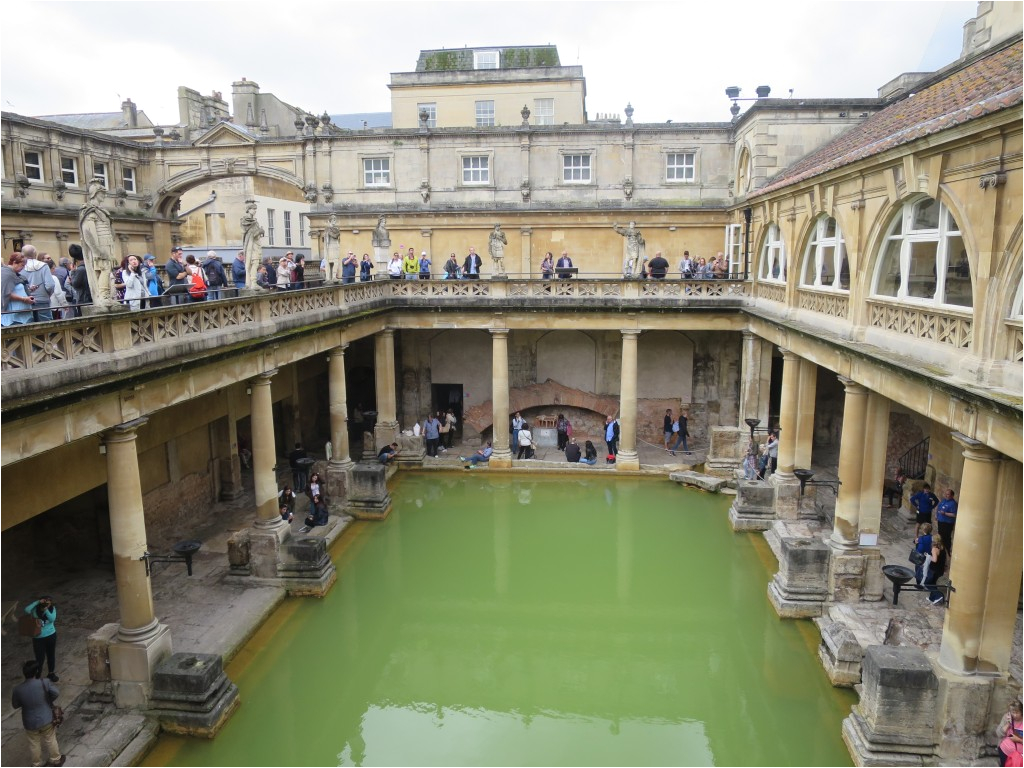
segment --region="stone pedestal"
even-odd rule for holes
[[[842,546],[837,546],[834,540],[829,540],[829,546],[831,553],[827,583],[831,599],[836,602],[859,602],[865,587],[865,575],[867,559],[863,552],[859,550],[849,550]]]
[[[883,591],[886,580],[882,570],[884,563],[881,551],[876,547],[866,547],[861,551],[865,559],[864,566],[864,580],[861,595],[861,599],[867,602],[877,602],[883,600]]]
[[[824,619],[816,620],[821,636],[818,655],[832,685],[836,687],[852,687],[860,683],[862,675],[862,664],[864,653],[853,632],[842,624]]]
[[[801,498],[799,482],[793,475],[784,475],[780,472],[770,476],[767,481],[775,490],[775,499],[774,503],[776,516],[780,519],[787,520],[795,520],[801,516]]]
[[[394,460],[394,464],[417,467],[422,466],[426,456],[425,439],[422,435],[418,436],[411,436],[400,434],[397,439],[399,447],[399,452]]]
[[[825,587],[828,571],[829,547],[818,539],[783,536],[779,542],[779,568],[768,588],[769,599],[779,616],[783,618],[806,618],[821,616],[828,594]]]
[[[346,461],[329,461],[323,475],[325,479],[329,511],[333,514],[343,514],[345,510],[349,483],[349,473],[353,465],[352,460]]]
[[[856,764],[864,766],[917,766],[930,763],[936,751],[936,740],[940,721],[938,680],[924,652],[915,647],[870,646],[866,651],[863,662],[863,682],[860,701],[843,723],[843,738]]]
[[[289,527],[283,524],[269,527],[256,526],[236,532],[228,541],[229,574],[259,580],[282,587],[292,596],[324,596],[337,579],[336,569],[327,553],[325,539],[315,535],[293,536]]]
[[[775,519],[775,510],[774,506],[775,490],[770,484],[764,481],[755,481],[738,480],[737,485],[737,494],[729,512],[729,519],[734,531],[767,530]]]
[[[168,627],[154,621],[154,626],[132,639],[125,639],[123,626],[107,647],[115,704],[121,708],[143,708],[148,706],[151,694],[151,677],[153,669],[172,652],[171,634]]]
[[[746,446],[749,439],[749,430],[743,430],[733,427],[712,427],[710,431],[710,444],[704,468],[705,473],[713,476],[732,479],[736,476],[736,471],[741,468],[746,451]]]
[[[385,519],[391,511],[392,502],[386,483],[387,475],[386,468],[378,463],[358,463],[352,469],[350,475],[350,484],[347,505],[347,512],[356,519],[379,520]]]
[[[217,734],[240,703],[237,687],[224,674],[222,659],[219,655],[178,653],[169,657],[153,671],[153,695],[150,714],[159,719],[163,731],[183,735],[212,738]]]

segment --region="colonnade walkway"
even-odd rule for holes
[[[26,574],[18,586],[19,603],[6,602],[0,667],[2,671],[2,744],[0,756],[3,765],[30,765],[27,741],[22,731],[20,711],[11,710],[12,687],[23,680],[21,664],[32,656],[31,641],[16,635],[13,616],[38,595],[52,594],[58,609],[57,671],[66,720],[57,733],[61,748],[68,756],[67,765],[134,765],[155,738],[155,727],[141,715],[116,709],[103,685],[90,683],[87,639],[104,624],[119,621],[116,587],[112,568]],[[252,471],[244,471],[242,496],[211,506],[208,525],[188,535],[204,542],[193,563],[193,577],[187,577],[184,563],[154,564],[152,587],[158,619],[172,630],[174,652],[215,653],[230,659],[285,597],[283,587],[249,585],[242,579],[228,578],[228,539],[234,532],[250,526],[256,513]],[[883,602],[835,606],[831,616],[842,616],[863,644],[881,644],[890,618],[899,617],[904,625],[904,642],[937,652],[945,613],[914,594],[902,594],[899,607],[891,606],[891,588],[887,583]],[[905,564],[915,529],[909,516],[894,509],[883,509],[881,547],[886,563]],[[684,468],[683,456],[672,457],[659,446],[640,443],[641,467],[654,475]],[[534,461],[516,461],[512,471],[558,470],[564,456],[554,447],[540,449]],[[424,470],[449,471],[461,466],[458,457],[477,448],[457,444],[439,459],[425,459]],[[352,518],[334,516],[323,532],[329,544],[337,539]],[[595,443],[599,450],[599,465],[573,470],[615,472],[604,463],[603,443]],[[1020,616],[1017,630],[1012,669],[1020,669]],[[279,484],[291,481],[286,466],[278,466]],[[293,527],[302,525],[299,505]],[[704,460],[697,445],[692,460]],[[772,574],[765,574],[766,589]]]

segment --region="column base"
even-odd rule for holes
[[[426,457],[425,437],[421,436],[411,436],[400,434],[397,439],[399,446],[399,452],[393,461],[397,465],[421,467]]]
[[[213,738],[228,720],[240,703],[238,689],[224,674],[222,656],[211,654],[196,654],[178,653],[170,656],[155,669],[153,677],[153,690],[150,713],[159,720],[162,730],[172,733],[196,737]]]
[[[776,490],[775,505],[776,516],[780,519],[793,520],[800,518],[800,491],[799,482],[793,473],[777,472],[770,476],[767,482]]]
[[[113,688],[115,705],[121,708],[144,708],[149,705],[152,689],[152,674],[157,665],[172,653],[172,640],[170,630],[166,625],[155,623],[144,632],[125,631],[120,629],[107,647],[110,666],[110,678]],[[126,635],[134,639],[124,640],[121,635]]]
[[[491,456],[488,462],[488,466],[498,468],[506,469],[512,467],[512,463],[513,457],[510,448],[494,448]]]
[[[831,554],[829,562],[828,585],[831,600],[835,602],[860,602],[865,586],[865,572],[867,559],[863,552],[856,548],[850,549],[838,546],[831,538],[827,543]]]
[[[620,450],[616,456],[615,467],[617,471],[639,471],[640,467],[638,453],[635,451],[626,451]]]

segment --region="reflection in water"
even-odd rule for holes
[[[472,477],[402,472],[393,491],[395,510],[385,522],[359,524],[342,539],[338,584],[324,600],[288,601],[288,619],[269,622],[227,672],[240,687],[244,704],[213,743],[164,738],[148,764],[439,765],[578,764],[601,765],[849,765],[839,726],[854,697],[832,688],[793,622],[779,621],[767,602],[762,537],[731,533],[726,516],[729,499],[687,490],[665,480],[538,479],[474,473]]]

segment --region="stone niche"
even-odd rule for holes
[[[866,650],[863,662],[863,681],[860,701],[843,723],[842,736],[857,766],[918,766],[930,763],[936,751],[939,716],[939,682],[927,657],[921,649],[913,647],[871,646]]]

